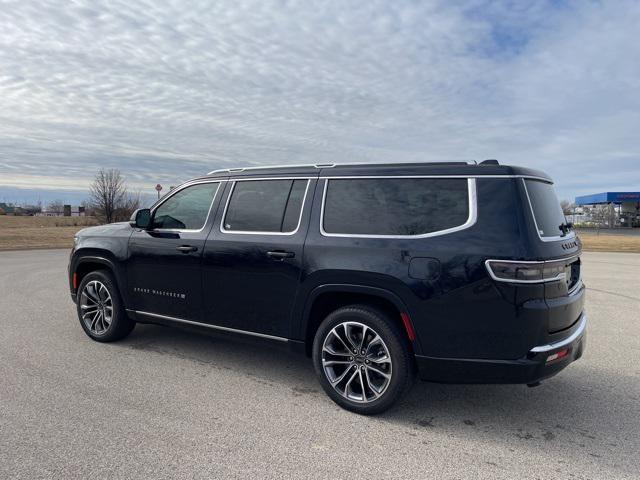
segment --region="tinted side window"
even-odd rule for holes
[[[223,224],[225,230],[232,231],[287,233],[293,231],[297,228],[308,180],[263,180],[241,181],[236,182],[230,198]]]
[[[325,233],[373,235],[419,235],[443,230],[463,225],[469,219],[468,179],[445,179],[410,178],[382,179],[344,179],[328,180],[324,212],[323,225]]]
[[[556,237],[562,235],[562,231],[559,226],[567,221],[566,220],[552,184],[535,180],[526,179],[525,183],[531,206],[538,230],[541,237]]]
[[[170,197],[154,211],[153,228],[178,229],[192,229],[197,230],[203,228],[207,218],[214,197],[219,185],[218,183],[206,183],[191,186],[183,189],[174,194]]]

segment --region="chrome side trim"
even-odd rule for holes
[[[540,240],[544,242],[558,241],[565,240],[569,240],[575,238],[577,233],[573,230],[568,234],[564,236],[542,237],[538,226],[537,221],[528,190],[525,179],[542,180],[537,178],[531,177],[522,177],[522,182],[525,192],[529,206],[536,230],[537,235]],[[545,181],[545,183],[551,183],[553,182]]]
[[[185,324],[209,328],[215,330],[223,331],[232,333],[243,334],[267,339],[285,342],[289,341],[287,338],[275,336],[248,331],[226,327],[203,323],[179,318],[141,311],[134,311],[135,314],[148,316]]]
[[[233,179],[231,188],[226,200],[225,206],[220,224],[220,232],[227,234],[260,235],[267,235],[290,236],[295,235],[300,228],[305,205],[307,198],[310,182],[314,177],[269,177],[265,178],[251,178]],[[228,208],[237,182],[244,181],[268,181],[271,180],[306,180],[307,182],[304,194],[297,225],[293,231],[289,232],[248,231],[234,230],[227,230],[224,226]]]
[[[428,238],[447,234],[463,230],[470,227],[476,223],[477,219],[477,204],[476,183],[475,178],[463,177],[454,177],[457,178],[467,178],[468,193],[469,214],[467,219],[464,224],[443,230],[414,235],[396,235],[374,234],[361,234],[329,233],[324,230],[324,218],[326,197],[329,180],[338,179],[357,179],[380,178],[448,178],[440,176],[433,177],[389,176],[372,177],[362,176],[355,177],[323,177],[324,183],[321,205],[320,220],[320,231],[323,236],[330,237],[361,238],[400,239],[417,239]]]
[[[157,232],[193,233],[203,232],[209,220],[213,206],[222,185],[226,180],[215,179],[217,180],[211,180],[201,180],[185,183],[173,189],[166,197],[162,197],[151,209],[151,218],[153,219],[156,210],[174,195],[180,191],[195,185],[211,183],[217,183],[218,187],[213,197],[206,217],[203,226],[199,229],[179,229],[161,228],[151,230]]]
[[[584,312],[581,316],[579,321],[580,323],[578,327],[575,332],[568,337],[564,339],[557,342],[535,347],[530,350],[530,353],[543,353],[551,351],[556,349],[561,348],[571,343],[581,336],[586,328],[587,322],[587,316]]]

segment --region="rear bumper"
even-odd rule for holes
[[[424,380],[446,383],[482,383],[505,384],[532,384],[555,375],[574,361],[581,357],[586,346],[586,334],[587,316],[583,313],[567,337],[550,344],[542,345],[533,348],[522,358],[515,360],[459,359],[415,356],[419,371],[420,378]],[[568,350],[566,355],[556,360],[548,361],[549,356]]]

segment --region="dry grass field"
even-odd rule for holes
[[[24,217],[0,216],[0,250],[6,250],[40,248],[71,248],[74,234],[79,230],[87,226],[96,225],[97,221],[92,217]],[[640,253],[640,235],[611,235],[604,233],[598,235],[594,233],[579,233],[580,237],[583,243],[584,249],[588,251],[634,252]]]
[[[71,248],[74,234],[81,229],[98,223],[94,217],[42,217],[10,216],[0,215],[0,250],[32,249],[39,248]]]
[[[640,253],[640,235],[616,235],[585,233],[580,233],[579,236],[582,241],[584,250],[591,251],[627,252],[633,252]]]

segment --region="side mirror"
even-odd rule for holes
[[[135,228],[146,229],[150,228],[151,220],[151,212],[149,208],[144,208],[135,210],[131,217],[129,222],[131,226]]]

